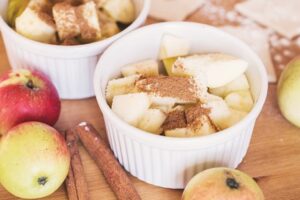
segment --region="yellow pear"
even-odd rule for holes
[[[182,198],[182,200],[264,200],[264,196],[262,191],[253,179],[249,176],[241,171],[228,168],[224,168],[214,168],[206,170],[202,172],[197,175],[189,182],[184,191]]]
[[[277,91],[277,95],[279,107],[281,111],[285,118],[293,124],[299,127],[300,127],[300,57],[297,57],[288,64],[286,68],[282,73],[278,83]]]

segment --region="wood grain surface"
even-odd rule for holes
[[[247,154],[245,158],[238,168],[244,171],[254,177],[263,190],[266,200],[300,200],[300,130],[287,122],[280,113],[276,101],[276,84],[270,84],[266,103],[260,116],[257,121],[254,131],[253,137]],[[100,133],[105,137],[105,127],[102,116],[95,98],[82,100],[62,101],[62,112],[59,121],[55,126],[58,130],[63,131],[73,126],[82,121],[87,121],[93,124]],[[84,166],[85,174],[87,178],[89,189],[91,196],[91,200],[112,200],[116,198],[105,181],[101,173],[83,148],[80,146],[80,152]],[[180,200],[182,192],[182,190],[173,190],[156,187],[145,183],[131,176],[132,181],[144,200]],[[218,25],[226,22],[211,21],[204,16],[199,9],[188,18],[188,20]],[[9,68],[9,66],[3,44],[1,39],[0,46],[0,74]],[[43,199],[48,200],[63,200],[67,199],[64,185],[59,190],[50,196]],[[0,185],[0,200],[13,200],[18,199],[9,194]],[[223,6],[227,9],[231,9],[233,4],[238,0],[228,0]],[[273,50],[272,53],[277,53],[283,50]],[[157,22],[149,18],[148,23]],[[281,70],[277,67],[277,74],[279,75]],[[219,3],[224,1],[214,0]],[[299,53],[296,48],[295,54]]]

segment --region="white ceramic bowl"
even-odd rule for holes
[[[268,82],[266,72],[262,62],[258,57],[249,47],[239,40],[218,29],[205,25],[195,23],[181,22],[169,22],[147,26],[134,31],[112,44],[102,55],[96,68],[94,79],[94,87],[98,103],[103,113],[110,145],[115,155],[123,166],[133,175],[146,182],[159,186],[169,188],[184,188],[188,181],[198,172],[211,167],[223,166],[235,168],[243,159],[247,151],[251,138],[254,125],[257,118],[263,106],[267,93]],[[251,85],[251,89],[255,100],[255,104],[252,110],[243,120],[232,127],[214,134],[206,136],[193,138],[175,138],[160,136],[148,133],[129,125],[114,114],[105,99],[105,89],[107,84],[110,79],[120,76],[120,68],[126,64],[150,58],[158,58],[161,36],[166,33],[169,33],[189,39],[192,45],[192,53],[211,52],[224,52],[238,57],[244,59],[249,62],[249,67],[246,73]]]
[[[94,96],[93,83],[93,76],[95,68],[101,53],[114,41],[118,38],[142,25],[146,19],[149,11],[150,4],[150,0],[133,0],[137,11],[137,18],[129,27],[121,32],[107,39],[89,44],[74,46],[62,46],[45,44],[33,41],[22,36],[15,32],[12,28],[8,26],[5,20],[7,4],[8,0],[1,0],[0,3],[0,28],[10,63],[13,69],[22,68],[34,68],[44,72],[44,73],[48,75],[55,85],[61,98],[66,99],[76,99]]]

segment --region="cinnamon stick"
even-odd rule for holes
[[[99,167],[111,188],[114,192],[116,196],[119,200],[142,200],[126,173],[121,166],[114,156],[113,152],[111,150],[101,137],[99,135],[92,125],[84,122],[78,125],[75,129],[81,141],[88,152],[95,161],[98,166]]]
[[[68,182],[69,184],[69,191],[67,188],[69,199],[72,200],[71,197],[75,199],[73,194],[70,194],[74,191],[73,187],[75,187],[72,185],[75,185],[76,191],[76,195],[78,200],[89,200],[89,196],[88,187],[86,179],[84,175],[84,171],[77,144],[78,140],[78,136],[76,134],[73,130],[70,130],[66,131],[66,138],[68,146],[70,151],[71,157],[71,166],[70,171],[72,172],[69,172],[70,176],[68,179],[67,187],[68,189]]]
[[[69,172],[67,177],[66,180],[65,184],[66,186],[68,197],[69,200],[78,200],[76,187],[74,177],[72,166],[70,166]]]

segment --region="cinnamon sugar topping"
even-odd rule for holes
[[[159,76],[158,76],[156,77],[149,77],[141,80],[137,82],[137,86],[141,91],[160,96],[165,97],[172,97],[177,99],[180,101],[185,102],[196,103],[197,99],[197,88],[194,80],[190,78],[182,77]]]
[[[53,13],[57,28],[59,36],[61,40],[72,38],[80,34],[80,28],[78,24],[77,23],[77,19],[75,11],[75,7],[68,3],[62,2],[64,3],[57,3],[53,8]]]
[[[207,117],[208,113],[209,115],[210,109],[204,108],[200,105],[197,105],[186,109],[185,111],[185,115],[186,119],[188,125],[193,127],[194,126],[199,124],[200,121],[201,123],[201,116],[206,115]]]
[[[191,128],[197,128],[201,127],[204,122],[204,118],[209,121],[210,124],[209,118],[208,115],[210,113],[210,109],[205,108],[200,105],[196,105],[187,108],[184,110],[175,110],[169,113],[167,117],[167,118],[162,126],[163,130],[170,130],[180,128],[184,128],[188,127]]]
[[[186,117],[185,116],[185,112],[181,110],[177,110],[170,112],[167,117],[165,121],[162,126],[163,130],[170,130],[178,128],[183,128],[187,127]]]

